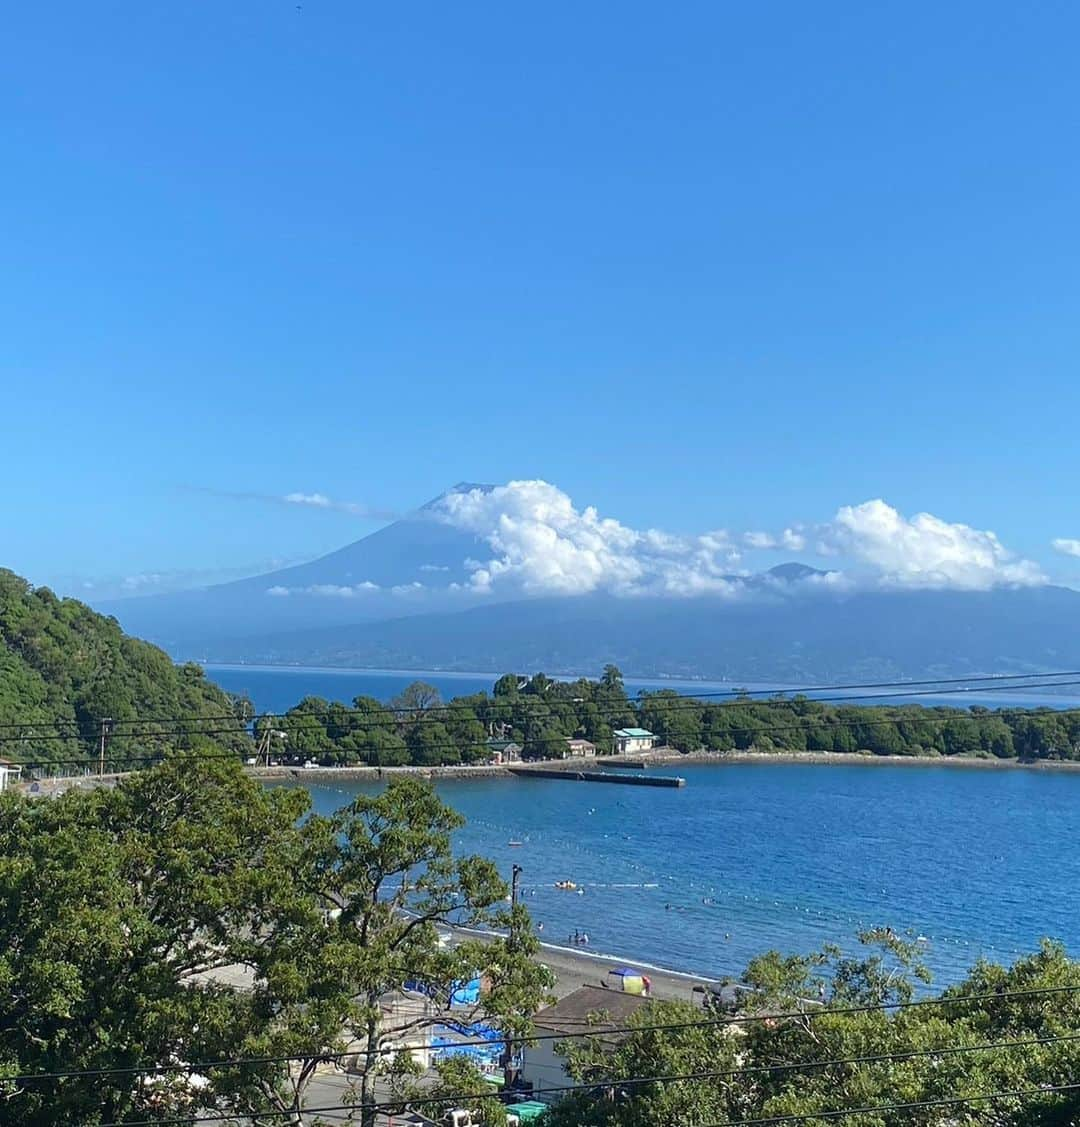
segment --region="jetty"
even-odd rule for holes
[[[597,770],[582,770],[570,768],[550,768],[526,766],[513,766],[506,769],[515,776],[628,785],[672,788],[685,787],[686,779],[677,776],[639,775]]]

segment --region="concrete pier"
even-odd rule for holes
[[[641,786],[675,788],[686,786],[686,780],[681,777],[649,775],[633,775],[607,771],[587,771],[563,768],[548,768],[525,766],[514,766],[506,769],[516,776],[525,778],[530,777]]]

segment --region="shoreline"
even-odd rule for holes
[[[536,765],[544,770],[563,770],[568,773],[645,763],[646,767],[715,766],[787,765],[899,767],[946,767],[960,769],[1003,771],[1071,772],[1080,771],[1080,761],[1003,759],[959,756],[885,756],[868,753],[790,752],[716,752],[700,751],[690,753],[666,752],[630,757],[604,756],[597,759],[540,761]],[[516,763],[425,767],[417,766],[386,767],[358,766],[338,766],[309,768],[286,766],[250,768],[251,774],[269,780],[302,780],[315,782],[322,780],[382,781],[400,775],[413,775],[433,780],[490,778],[517,779],[527,778],[529,765]]]
[[[534,931],[540,947],[536,960],[549,969],[556,977],[555,994],[560,998],[585,985],[597,985],[606,979],[606,970],[626,966],[647,974],[653,984],[653,997],[671,1000],[695,1001],[694,987],[718,981],[720,976],[683,971],[636,959],[603,952],[571,947],[545,941]],[[489,937],[492,933],[478,929],[455,926],[448,929],[454,934],[480,938]]]

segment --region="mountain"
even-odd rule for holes
[[[700,596],[692,598],[592,595],[523,599],[520,594],[474,591],[469,560],[490,560],[493,548],[476,535],[447,524],[439,510],[448,494],[493,488],[463,482],[413,513],[318,560],[259,576],[197,590],[98,604],[128,630],[164,646],[175,658],[385,667],[564,672],[593,671],[612,661],[629,674],[799,682],[925,676],[1080,667],[1080,593],[1060,587],[1001,587],[990,591],[884,590],[841,591],[821,579],[827,574],[793,561],[761,574],[725,577],[742,592],[736,597]]]
[[[232,745],[243,738],[223,717],[232,717],[232,701],[194,665],[177,667],[161,649],[123,633],[117,623],[73,599],[60,599],[48,588],[35,588],[9,570],[0,570],[0,727],[4,732],[0,757],[57,761],[66,757],[80,758],[96,747],[102,718],[115,721],[110,750],[135,742],[144,755],[156,735],[175,743],[177,717],[192,721],[190,729],[208,732]],[[58,724],[65,736],[81,733],[86,738],[58,740]],[[138,721],[139,739],[135,740],[133,721]]]
[[[981,592],[933,591],[783,594],[774,574],[759,596],[737,601],[714,599],[620,599],[607,596],[532,599],[444,614],[427,614],[380,622],[240,639],[211,650],[214,659],[396,668],[567,672],[594,671],[611,661],[628,674],[797,683],[948,676],[992,672],[1031,672],[1080,667],[1080,593],[1061,587],[1007,588]],[[800,578],[803,572],[780,572]]]
[[[200,657],[222,639],[250,634],[378,620],[401,615],[455,609],[470,605],[470,595],[452,587],[468,579],[466,561],[491,555],[488,546],[471,534],[456,529],[436,518],[434,510],[447,494],[442,494],[410,515],[319,559],[262,575],[199,589],[96,603],[98,610],[116,617],[126,629],[156,642],[175,656]],[[488,491],[492,486],[461,482],[448,492]]]

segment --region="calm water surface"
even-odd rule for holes
[[[829,941],[847,945],[860,925],[885,924],[926,937],[929,962],[939,983],[957,979],[979,955],[1006,962],[1032,949],[1044,934],[1064,940],[1075,955],[1080,947],[1080,916],[1073,897],[1080,881],[1080,774],[1004,770],[756,764],[680,768],[689,785],[682,789],[638,788],[543,780],[450,780],[439,784],[442,796],[469,819],[455,842],[460,850],[490,855],[508,878],[512,863],[522,864],[527,901],[548,942],[563,943],[575,928],[589,933],[591,949],[664,966],[713,974],[739,972],[753,955],[769,948],[801,953]],[[348,802],[361,786],[307,783],[316,809],[326,813]],[[554,881],[568,878],[585,887],[583,896],[555,890]]]
[[[356,696],[367,695],[386,702],[416,680],[424,680],[437,688],[444,699],[484,691],[490,692],[497,676],[492,674],[425,671],[339,669],[235,665],[205,665],[206,675],[227,691],[249,696],[259,711],[283,712],[308,695],[349,702]],[[974,688],[961,692],[899,694],[897,690],[886,691],[879,697],[868,697],[866,690],[852,690],[846,693],[807,691],[807,695],[834,699],[844,695],[864,704],[914,702],[929,705],[1004,707],[1047,707],[1070,708],[1080,706],[1080,696],[1036,691],[982,692]],[[721,700],[736,687],[730,683],[682,680],[625,679],[628,692],[665,688],[684,693],[712,694]],[[741,686],[755,692],[784,691],[788,686],[747,682]]]
[[[439,785],[444,798],[469,819],[456,847],[495,858],[507,878],[515,861],[523,866],[527,901],[546,941],[561,943],[576,929],[589,933],[591,949],[664,966],[713,974],[738,972],[762,950],[809,951],[828,941],[849,944],[859,925],[885,924],[926,937],[929,962],[939,983],[958,979],[980,954],[1005,963],[1032,949],[1043,935],[1061,939],[1080,955],[1080,913],[1074,901],[1080,881],[1080,773],[916,767],[881,767],[755,764],[681,767],[688,787],[668,790],[540,780],[448,780]],[[491,688],[491,675],[208,666],[207,674],[231,692],[247,691],[259,710],[283,711],[308,693],[342,701],[363,693],[386,700],[420,676],[448,696]],[[317,810],[328,812],[350,801],[359,785],[307,783]],[[1005,694],[972,695],[918,699],[925,703],[1002,705]],[[1008,703],[1076,705],[1076,699],[1017,693]],[[565,878],[585,887],[583,896],[556,890],[552,885]],[[685,691],[715,687],[692,683],[671,684]],[[631,690],[658,683],[627,681]]]

